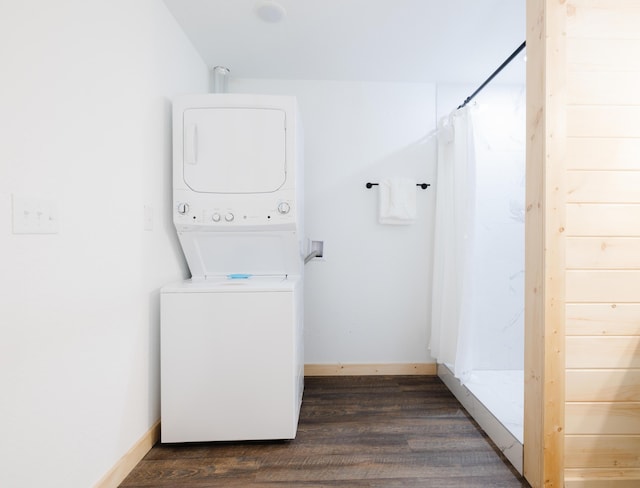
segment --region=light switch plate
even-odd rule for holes
[[[59,230],[59,225],[57,209],[57,203],[53,200],[18,196],[12,194],[12,203],[13,211],[12,228],[13,234],[57,234]]]

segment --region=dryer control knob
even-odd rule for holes
[[[189,205],[186,203],[181,203],[178,203],[177,208],[178,213],[184,215],[188,213],[189,211]]]
[[[231,214],[230,212],[225,215],[225,221],[230,222],[232,222],[234,220],[234,216],[232,212]]]
[[[219,222],[221,219],[221,217],[219,213],[214,213],[211,218],[213,222]]]
[[[285,214],[289,213],[290,209],[290,205],[286,202],[282,202],[278,205],[277,209],[279,213],[284,215]]]

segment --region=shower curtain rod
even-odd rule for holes
[[[457,109],[460,109],[466,106],[485,86],[491,82],[493,78],[505,68],[526,46],[526,40],[494,71],[480,86],[480,87],[469,96],[464,101]]]

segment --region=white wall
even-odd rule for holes
[[[525,85],[493,83],[485,88],[473,102],[472,118],[474,126],[476,169],[476,217],[473,283],[473,318],[472,363],[474,369],[503,370],[524,369],[524,204],[525,182]],[[468,85],[438,85],[438,115],[445,116],[465,99],[477,87]],[[521,62],[517,61],[512,69],[525,69]]]
[[[297,95],[305,134],[305,230],[310,239],[325,241],[325,261],[309,262],[306,267],[305,288],[305,363],[310,364],[431,362],[427,349],[429,330],[434,188],[417,190],[418,220],[411,226],[382,226],[377,223],[377,189],[365,189],[366,181],[376,182],[383,177],[404,176],[435,184],[435,139],[425,138],[435,127],[435,85],[429,84],[234,79],[232,75],[229,84],[229,91]]]
[[[208,71],[160,0],[26,0],[0,3],[0,135],[0,322],[0,487],[87,487],[98,481],[159,417],[158,289],[162,284],[188,275],[170,221],[170,97],[179,92],[208,90]],[[52,235],[13,235],[11,231],[11,195],[50,199],[58,205],[59,233]],[[153,211],[153,231],[143,231],[143,207],[147,204]]]
[[[170,97],[181,92],[207,92],[208,71],[160,0],[58,0],[25,0],[0,5],[0,134],[0,249],[0,383],[3,399],[0,403],[0,486],[86,487],[96,482],[159,417],[158,292],[160,285],[188,275],[170,220]],[[306,229],[310,238],[325,240],[325,261],[311,262],[306,269],[306,363],[403,363],[432,361],[427,352],[434,190],[418,190],[418,221],[410,226],[381,226],[376,221],[377,190],[365,190],[364,183],[389,176],[405,176],[435,184],[435,139],[426,137],[435,127],[436,97],[434,84],[256,80],[230,80],[230,91],[297,94],[305,127]],[[50,199],[58,205],[59,233],[52,235],[13,235],[11,231],[11,195]],[[143,230],[144,205],[153,209],[153,231]]]

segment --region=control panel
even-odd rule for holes
[[[212,231],[218,229],[223,230],[245,227],[279,227],[283,224],[290,224],[295,225],[296,221],[295,202],[291,199],[276,198],[269,202],[263,202],[257,206],[255,201],[231,202],[221,202],[217,204],[210,201],[202,202],[188,198],[176,201],[174,205],[174,221],[176,225],[202,228],[209,226]]]

